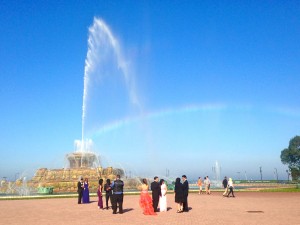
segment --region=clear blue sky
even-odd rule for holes
[[[122,74],[93,76],[90,82],[89,97],[85,128],[86,138],[93,139],[95,151],[101,155],[103,166],[123,167],[133,175],[147,176],[164,175],[167,168],[173,177],[185,174],[190,178],[207,175],[213,177],[212,168],[216,161],[221,165],[221,175],[244,178],[245,170],[249,179],[260,179],[259,166],[263,171],[263,179],[274,179],[274,169],[278,169],[279,179],[286,179],[286,167],[280,162],[280,152],[288,146],[289,140],[300,133],[300,107],[299,103],[300,69],[300,1],[103,1],[97,0],[75,1],[15,1],[1,0],[0,9],[0,88],[1,112],[0,120],[1,152],[0,176],[14,179],[16,173],[32,175],[36,169],[43,167],[51,169],[66,167],[65,155],[74,151],[74,140],[81,139],[84,75],[88,46],[89,29],[93,24],[95,17],[104,21],[118,42],[128,69],[131,85],[127,86]],[[105,65],[108,72],[118,71],[114,62],[107,61]],[[130,103],[130,95],[133,91],[138,99],[139,106]]]

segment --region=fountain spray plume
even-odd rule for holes
[[[116,61],[119,69],[121,70],[124,77],[129,94],[130,99],[131,103],[141,109],[140,105],[135,89],[135,83],[132,74],[130,74],[128,63],[124,58],[122,54],[121,48],[118,41],[114,36],[110,29],[102,19],[94,17],[93,25],[89,28],[88,45],[88,49],[86,58],[85,62],[84,77],[83,101],[82,110],[82,142],[84,142],[85,126],[85,121],[87,109],[87,100],[89,96],[89,88],[91,84],[92,80],[92,73],[99,67],[105,63],[106,58],[110,54],[112,54]],[[99,74],[99,78],[104,75],[98,70]],[[84,147],[84,144],[81,144],[82,148]],[[112,52],[109,51],[112,50]]]

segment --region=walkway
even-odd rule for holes
[[[28,200],[0,200],[0,214],[1,224],[39,225],[50,224],[61,225],[59,224],[70,225],[98,224],[105,225],[169,225],[227,224],[234,225],[268,224],[277,225],[287,224],[292,225],[299,224],[300,218],[299,204],[300,202],[300,193],[272,193],[250,192],[240,192],[236,193],[236,198],[228,198],[222,197],[222,193],[218,192],[213,192],[211,196],[192,193],[189,196],[189,201],[190,213],[176,213],[176,205],[174,202],[174,194],[167,194],[169,211],[167,212],[162,212],[155,216],[144,216],[139,206],[139,195],[126,195],[124,198],[124,214],[112,215],[112,210],[99,210],[97,207],[97,197],[91,197],[91,203],[78,205],[75,198],[46,199]]]

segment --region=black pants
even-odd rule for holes
[[[119,206],[119,213],[123,213],[123,194],[113,194],[111,198],[112,207],[114,215],[117,211],[117,207]]]
[[[230,190],[227,196],[231,195],[229,194],[231,193],[234,198],[233,187],[229,187],[229,191]]]
[[[106,208],[108,208],[108,204],[110,198],[111,200],[111,195],[110,195],[106,193]]]
[[[159,200],[159,196],[152,196],[152,200],[154,212],[158,212],[158,206]]]
[[[78,204],[81,204],[82,201],[83,191],[78,191]]]
[[[183,211],[189,212],[187,211],[189,211],[188,204],[188,196],[184,196],[183,207]]]

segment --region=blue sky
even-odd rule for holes
[[[50,169],[66,167],[65,155],[74,151],[74,141],[82,138],[82,114],[84,79],[88,48],[89,29],[93,24],[95,18],[105,23],[118,43],[127,70],[128,82],[112,57],[100,66],[90,79],[89,95],[84,136],[93,140],[95,153],[100,154],[103,167],[110,165],[124,168],[133,175],[145,176],[164,175],[167,168],[173,177],[185,174],[191,178],[207,175],[213,177],[212,167],[217,160],[221,167],[221,174],[237,179],[246,173],[249,179],[260,179],[259,167],[262,166],[264,179],[273,179],[275,167],[281,179],[286,179],[286,167],[280,161],[280,152],[288,146],[289,140],[300,133],[300,110],[298,93],[300,80],[300,6],[298,1],[138,1],[86,1],[0,1],[0,49],[1,115],[0,119],[1,153],[0,177],[14,179],[17,173],[31,175],[42,166]],[[104,54],[104,48],[98,48],[97,54]],[[132,95],[136,97],[138,104],[133,104]]]

